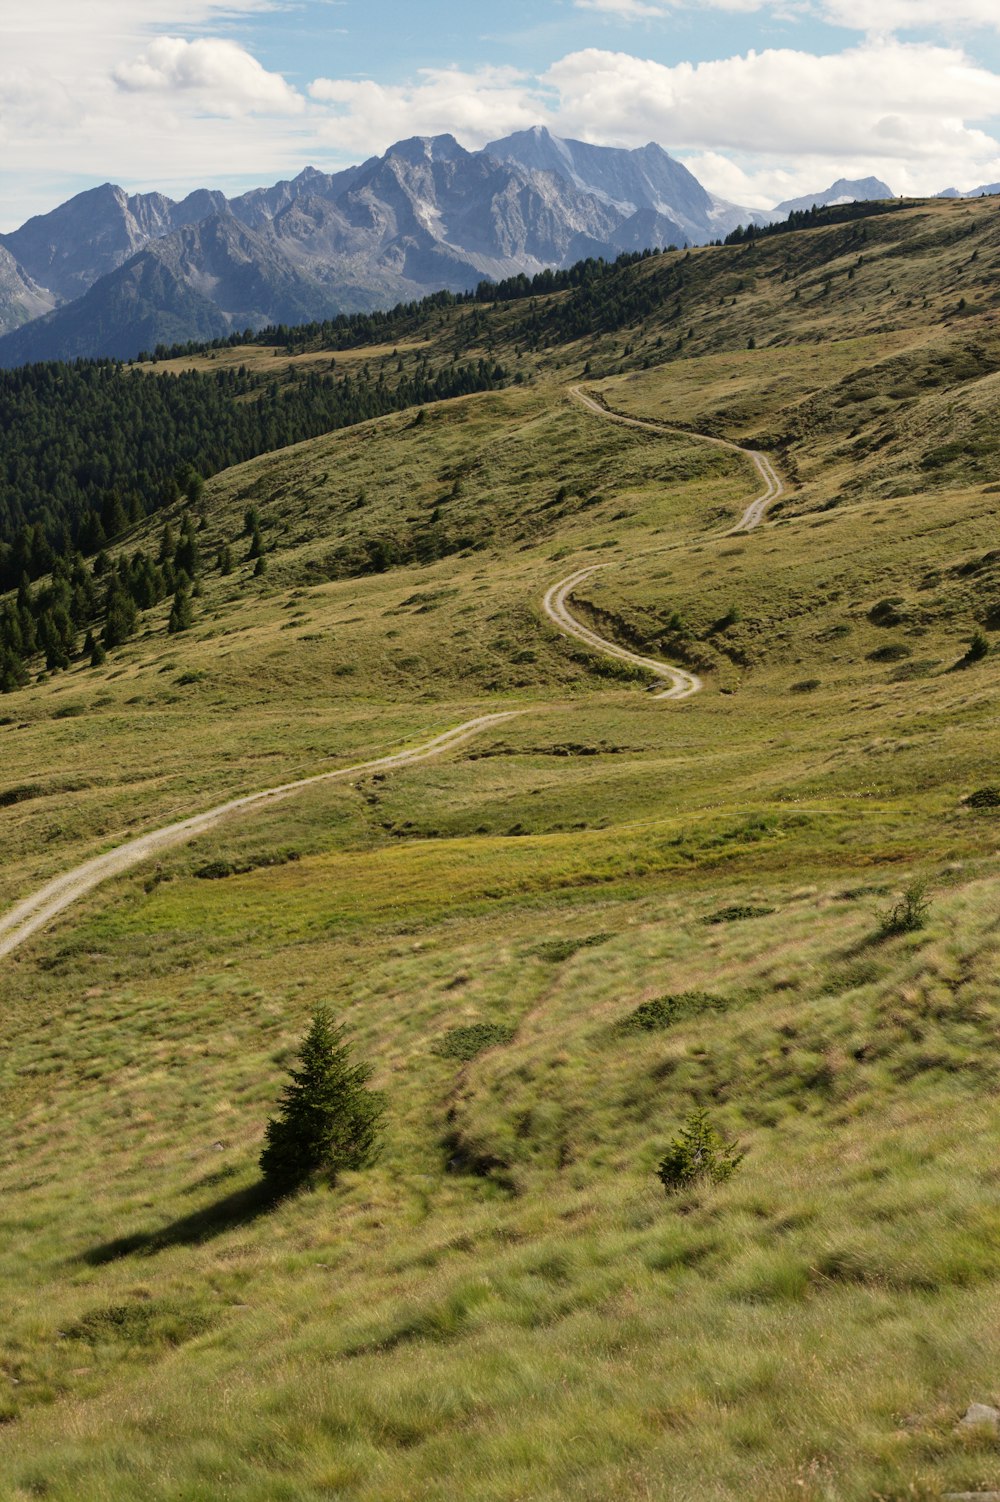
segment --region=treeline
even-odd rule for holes
[[[555,301],[535,301],[514,326],[506,331],[509,338],[533,350],[545,345],[563,343],[602,333],[609,333],[638,323],[661,308],[667,298],[684,286],[683,258],[671,267],[667,277],[634,277],[627,271],[641,255],[614,264],[607,275],[581,284],[568,297]]]
[[[51,573],[56,560],[94,553],[139,521],[187,492],[193,496],[204,479],[225,467],[300,441],[409,407],[503,386],[509,375],[501,365],[481,360],[433,371],[427,363],[389,383],[383,370],[354,376],[315,371],[283,382],[239,368],[207,373],[157,374],[125,369],[114,361],[38,364],[0,373],[0,431],[5,435],[0,471],[0,592]]]
[[[713,242],[717,245],[730,246],[744,244],[759,238],[790,233],[811,228],[837,225],[896,211],[911,206],[905,199],[863,201],[822,207],[815,205],[806,210],[793,210],[786,219],[766,226],[739,226],[722,241]]]
[[[155,359],[179,358],[252,343],[265,347],[280,347],[291,353],[322,350],[337,351],[395,342],[420,326],[429,315],[472,305],[509,302],[584,287],[603,280],[632,265],[661,253],[654,249],[623,253],[613,261],[591,256],[563,269],[548,268],[532,276],[522,273],[496,282],[484,279],[472,291],[456,293],[445,290],[380,311],[339,315],[332,319],[291,326],[283,324],[269,326],[254,333],[249,330],[210,342],[156,347]]]

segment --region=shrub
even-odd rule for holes
[[[469,1061],[488,1048],[509,1043],[514,1035],[514,1028],[500,1024],[478,1023],[451,1029],[435,1042],[432,1051],[440,1057]]]
[[[893,669],[889,676],[889,681],[894,682],[908,681],[929,676],[939,665],[937,661],[929,659],[912,659]]]
[[[714,925],[770,915],[776,910],[767,906],[757,906],[746,904],[738,904],[721,909],[703,918],[702,922],[708,925]]]
[[[982,660],[990,651],[988,639],[982,631],[978,630],[971,637],[966,654],[959,660],[958,667],[965,667]]]
[[[720,1183],[731,1177],[745,1157],[735,1142],[727,1142],[710,1123],[705,1110],[696,1110],[688,1116],[681,1130],[671,1143],[657,1170],[657,1174],[668,1195],[682,1191],[705,1179],[712,1183]]]
[[[656,1031],[667,1028],[682,1020],[708,1012],[726,1010],[729,1004],[724,998],[700,991],[690,991],[654,998],[641,1004],[619,1023],[620,1030],[628,1033]]]
[[[899,662],[912,656],[912,649],[902,643],[893,643],[876,649],[868,654],[868,660],[876,663],[885,662]]]
[[[919,880],[910,884],[895,903],[878,915],[878,935],[883,939],[921,930],[925,927],[931,899],[927,896],[927,881]]]
[[[890,597],[877,602],[868,613],[868,618],[873,624],[883,627],[894,627],[902,624],[905,619],[905,601],[900,597]]]
[[[584,948],[601,946],[614,936],[609,933],[598,933],[584,937],[557,939],[543,941],[534,948],[533,953],[543,960],[552,963],[562,963]],[[578,754],[590,754],[589,749]]]
[[[366,1064],[352,1062],[343,1027],[334,1025],[328,1007],[319,1007],[299,1053],[299,1068],[290,1070],[291,1080],[283,1089],[279,1115],[269,1121],[259,1167],[273,1187],[282,1192],[303,1187],[321,1174],[332,1183],[343,1169],[357,1169],[370,1162],[375,1153],[384,1110],[381,1096],[367,1087],[372,1072]]]
[[[992,787],[985,787],[975,791],[966,797],[964,801],[967,806],[973,808],[991,808],[1000,807],[1000,788]]]

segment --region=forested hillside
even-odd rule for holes
[[[501,386],[507,377],[501,365],[480,360],[464,365],[418,366],[410,372],[339,374],[332,371],[265,377],[241,367],[208,374],[193,372],[162,376],[104,361],[29,366],[0,374],[0,425],[5,435],[3,468],[0,472],[0,590],[49,571],[53,557],[77,550],[89,555],[143,517],[178,498],[193,474],[204,478],[255,455],[410,406]]]

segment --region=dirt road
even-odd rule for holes
[[[207,811],[132,840],[52,880],[0,918],[0,959],[10,954],[55,917],[106,880],[129,871],[143,861],[182,844],[213,827],[226,816],[286,797],[304,788],[327,781],[344,780],[370,771],[399,769],[428,760],[458,746],[489,726],[501,723],[525,711],[509,711],[474,718],[415,748],[239,797]],[[572,590],[606,564],[582,568],[550,587],[542,600],[545,613],[561,631],[597,651],[640,668],[670,684],[655,697],[676,701],[690,698],[703,688],[701,680],[689,671],[632,652],[591,630],[571,614],[566,603]],[[749,531],[760,524],[769,505],[783,493],[783,485],[766,456],[718,438],[682,433],[687,437],[740,453],[752,461],[768,489],[750,504],[730,534]],[[569,389],[571,397],[605,420],[662,434],[678,432],[667,425],[610,412],[578,386]]]
[[[604,564],[584,568],[553,585],[544,596],[543,607],[548,616],[560,630],[602,653],[641,668],[670,683],[670,687],[658,693],[655,697],[674,701],[690,698],[701,690],[703,685],[699,677],[685,669],[639,655],[602,637],[573,616],[567,605],[568,597],[576,587],[600,569],[612,565]],[[737,453],[751,461],[765,484],[765,491],[748,505],[738,523],[724,535],[732,535],[748,532],[760,525],[769,506],[784,493],[784,485],[766,456],[719,438],[688,433],[654,421],[629,417],[608,410],[580,386],[569,387],[569,395],[590,412],[617,424],[661,434],[676,434]]]
[[[234,799],[205,812],[144,835],[88,861],[65,875],[55,878],[0,918],[0,959],[9,954],[61,912],[107,879],[123,874],[145,860],[184,843],[211,828],[227,815],[279,800],[309,786],[349,778],[377,770],[395,770],[428,760],[462,744],[481,730],[515,717],[520,710],[479,716],[448,731],[419,746],[345,768],[319,774]]]
[[[629,417],[609,410],[579,386],[569,388],[569,395],[591,412],[611,422],[660,434],[667,434],[679,436],[734,452],[751,461],[765,484],[765,491],[748,505],[740,519],[725,535],[749,532],[761,524],[769,507],[784,494],[784,485],[767,456],[757,451],[743,448],[727,440],[712,436],[697,434],[654,421]]]
[[[573,589],[596,572],[611,565],[603,564],[583,568],[550,587],[543,599],[543,608],[549,617],[560,630],[602,653],[641,668],[662,679],[668,680],[672,686],[654,696],[661,699],[682,700],[691,697],[702,689],[702,682],[696,675],[684,669],[650,658],[644,657],[602,637],[579,621],[569,612],[566,601]]]

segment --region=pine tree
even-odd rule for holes
[[[282,1092],[279,1114],[268,1122],[265,1146],[260,1158],[260,1168],[273,1187],[281,1191],[300,1188],[322,1175],[333,1183],[341,1170],[359,1168],[372,1161],[381,1129],[383,1110],[381,1095],[367,1088],[372,1071],[366,1064],[353,1062],[343,1026],[334,1025],[328,1006],[318,1007],[299,1053],[299,1067],[290,1071],[291,1079]]]
[[[89,657],[90,665],[96,667],[103,665],[106,660],[106,652],[92,631],[88,631],[84,643],[83,649],[84,655]]]
[[[193,622],[193,613],[190,593],[185,581],[177,587],[168,622],[168,633],[175,634],[188,630]]]

